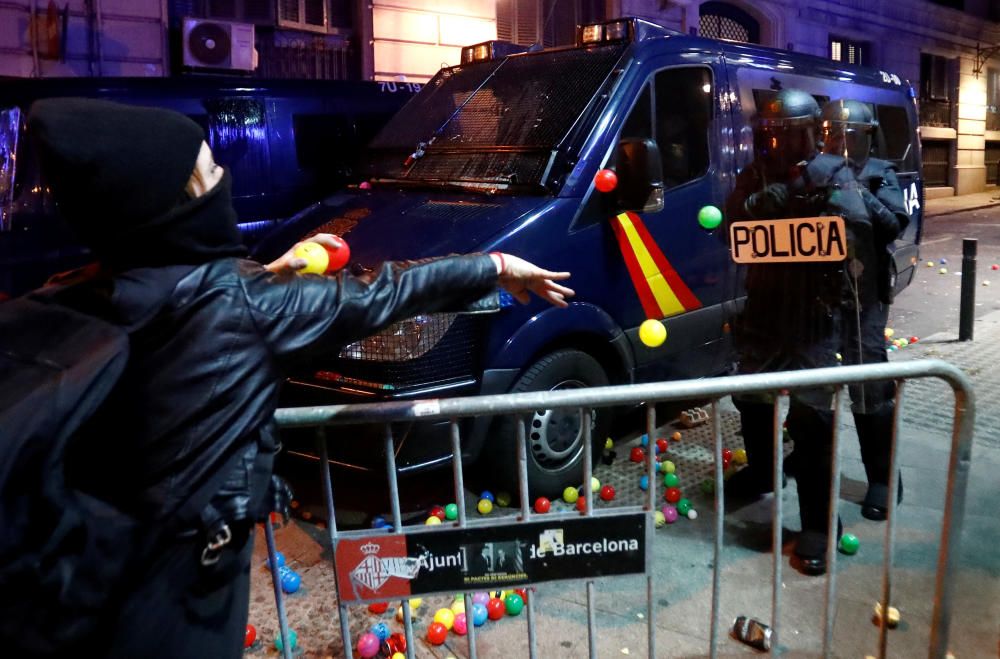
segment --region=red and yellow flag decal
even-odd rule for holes
[[[612,223],[621,251],[634,286],[648,318],[660,319],[699,308],[702,304],[683,281],[661,251],[638,216],[632,212],[625,212],[616,216]]]

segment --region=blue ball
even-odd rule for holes
[[[642,490],[648,490],[648,475],[644,475],[640,478],[640,482],[639,485]]]
[[[473,622],[476,627],[481,626],[486,622],[488,615],[486,607],[482,604],[476,602],[473,606]]]
[[[380,516],[376,516],[372,521],[371,526],[376,529],[384,528],[389,526],[388,522],[384,517]]]
[[[643,434],[641,438],[641,444],[643,447],[647,447],[649,443],[649,439],[648,434]]]
[[[289,567],[285,566],[279,569],[280,580],[282,589],[287,593],[291,594],[297,591],[301,585],[301,577]]]
[[[376,624],[371,627],[370,632],[376,636],[377,636],[380,642],[384,642],[390,635],[390,630],[388,626],[384,623],[381,622]]]
[[[485,490],[480,494],[480,499],[488,499],[491,503],[495,503],[495,498],[493,494],[489,490]]]
[[[280,552],[275,552],[275,561],[278,568],[284,567],[286,563],[284,555]],[[269,570],[273,568],[269,557],[266,561],[266,565]]]
[[[940,264],[945,265],[947,264],[947,259],[945,258],[941,258],[940,260]]]

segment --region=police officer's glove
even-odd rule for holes
[[[288,483],[281,477],[277,475],[272,475],[269,482],[268,489],[264,502],[265,508],[265,515],[271,512],[280,513],[284,522],[288,521],[290,514],[290,507],[291,503],[294,498],[294,494]]]
[[[890,242],[896,239],[902,230],[897,215],[889,209],[873,194],[867,189],[861,186],[861,196],[873,222],[878,237],[885,242]]]
[[[788,201],[788,187],[782,183],[772,183],[760,191],[750,195],[745,204],[746,210],[753,216],[759,218],[773,217],[782,213]]]

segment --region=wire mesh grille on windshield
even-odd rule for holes
[[[375,177],[463,181],[539,183],[551,150],[560,145],[621,56],[625,46],[619,44],[589,49],[573,49],[510,57],[500,62],[484,62],[441,71],[410,104],[389,123],[370,145],[375,152]],[[429,142],[434,138],[425,155],[407,169],[403,161],[422,142]]]

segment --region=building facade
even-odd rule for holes
[[[773,46],[882,69],[911,82],[919,101],[924,168],[928,196],[973,193],[997,185],[1000,163],[1000,0],[725,0],[127,0],[0,0],[0,76],[157,76],[195,73],[213,68],[212,53],[204,54],[204,46],[231,37],[236,49],[237,33],[188,21],[255,26],[247,57],[224,61],[236,74],[270,77],[337,78],[424,82],[443,66],[457,64],[462,46],[497,38],[523,44],[561,45],[573,42],[576,25],[624,15],[639,16],[683,32]]]

